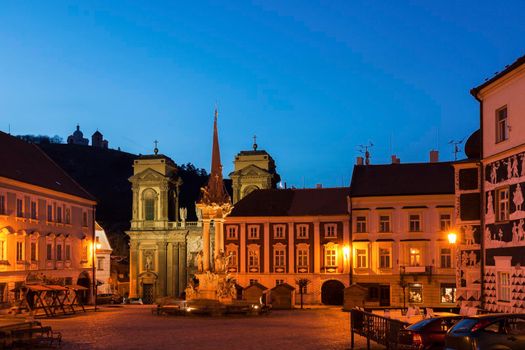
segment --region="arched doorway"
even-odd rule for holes
[[[77,294],[79,301],[83,304],[87,304],[90,292],[91,284],[91,279],[89,273],[86,271],[84,271],[79,274],[77,281],[77,285],[87,288],[86,290],[78,291],[77,290]]]
[[[344,297],[344,289],[345,287],[343,283],[337,280],[330,280],[323,283],[321,290],[321,300],[323,304],[328,305],[343,305]]]
[[[141,273],[138,277],[140,289],[139,294],[144,304],[153,304],[157,295],[156,286],[158,277],[156,273],[149,271]]]

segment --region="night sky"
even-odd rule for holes
[[[58,134],[65,139],[79,122],[87,138],[98,128],[109,141],[111,147],[135,153],[151,153],[154,139],[159,139],[159,149],[179,163],[191,162],[206,169],[210,166],[213,114],[215,103],[219,105],[219,132],[225,176],[232,170],[233,157],[240,150],[250,149],[253,135],[257,134],[259,146],[274,157],[283,180],[289,185],[312,187],[317,183],[329,186],[348,185],[359,144],[373,142],[372,163],[387,163],[394,152],[404,162],[427,161],[430,149],[439,149],[441,161],[454,158],[449,140],[463,140],[478,127],[478,105],[468,91],[525,53],[524,1],[509,1],[499,4],[493,1],[382,1],[297,1],[213,2],[109,1],[70,2],[48,1],[1,1],[0,9],[0,129],[15,134]]]

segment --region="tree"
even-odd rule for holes
[[[300,300],[300,306],[302,310],[303,308],[303,295],[306,291],[307,285],[311,283],[310,279],[302,278],[297,280],[296,279],[296,284],[297,284],[299,288]]]

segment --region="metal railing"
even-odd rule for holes
[[[370,341],[373,341],[390,349],[394,350],[398,348],[398,335],[401,330],[406,328],[409,324],[409,323],[398,320],[385,317],[358,309],[352,309],[350,312],[351,347],[354,350],[355,333],[366,338],[367,345],[367,349],[370,349]]]

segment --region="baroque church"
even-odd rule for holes
[[[133,162],[133,175],[130,179],[133,195],[131,228],[127,233],[130,238],[130,297],[141,297],[144,303],[153,303],[159,297],[180,297],[184,292],[190,279],[199,271],[211,271],[216,257],[224,251],[223,232],[223,221],[233,208],[230,196],[227,192],[223,182],[218,135],[217,120],[218,114],[216,110],[214,120],[211,170],[207,186],[201,189],[201,199],[196,205],[197,222],[185,221],[188,216],[187,208],[179,208],[179,198],[182,181],[178,175],[175,162],[167,156],[159,153],[158,148],[154,148],[154,154],[141,156]],[[253,150],[240,152],[236,157],[234,163],[234,170],[230,175],[233,181],[233,204],[256,189],[264,189],[275,188],[280,178],[276,171],[275,162],[266,151],[258,150],[254,141]]]

